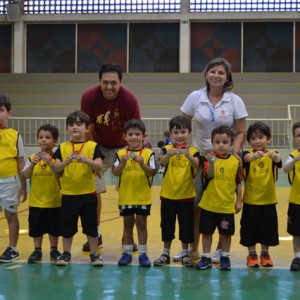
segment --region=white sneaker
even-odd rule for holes
[[[180,262],[182,261],[182,257],[183,257],[187,254],[185,254],[181,251],[176,255],[172,257],[172,258],[174,262]],[[188,254],[190,258],[194,259],[198,259],[199,257],[199,252],[194,252],[191,250],[189,250]]]
[[[173,256],[172,258],[174,262],[181,262],[182,261],[182,257],[187,254],[183,254],[181,250],[178,254]]]
[[[218,264],[219,262],[220,264],[221,250],[220,249],[216,250],[216,251],[212,258],[212,263]]]

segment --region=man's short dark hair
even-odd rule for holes
[[[109,73],[113,72],[114,73],[116,72],[118,75],[120,81],[122,81],[122,76],[123,78],[121,67],[119,65],[115,64],[104,64],[100,67],[99,74],[99,78],[100,82],[103,74],[104,73]]]

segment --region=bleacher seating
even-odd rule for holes
[[[64,117],[69,113],[79,108],[81,95],[85,90],[99,82],[97,73],[84,73],[76,74],[52,73],[32,74],[0,74],[0,93],[8,95],[13,103],[13,117],[42,117]],[[180,107],[184,100],[190,92],[204,85],[204,78],[202,73],[129,73],[124,75],[123,84],[133,91],[137,95],[141,108],[141,113],[144,118],[154,117],[159,118],[168,118],[180,113]],[[250,118],[287,118],[287,104],[299,104],[300,94],[300,73],[233,73],[235,85],[234,90],[244,101],[248,110]]]

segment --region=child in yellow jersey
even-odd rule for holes
[[[271,140],[271,131],[269,126],[262,122],[256,122],[249,126],[246,137],[248,142],[253,149],[243,152],[243,166],[245,178],[245,184],[243,198],[243,210],[241,218],[240,243],[244,246],[248,248],[247,265],[250,268],[259,268],[259,263],[256,248],[256,244],[261,244],[260,266],[264,267],[273,267],[273,263],[268,251],[270,246],[275,246],[279,244],[278,231],[278,223],[276,207],[277,202],[276,195],[275,182],[278,177],[278,170],[282,165],[280,154],[276,151],[266,149]]]
[[[118,266],[126,266],[132,262],[132,255],[133,249],[132,238],[134,225],[136,225],[138,234],[138,242],[139,264],[143,267],[150,267],[151,263],[147,255],[147,216],[150,215],[150,211],[152,202],[150,193],[153,177],[155,173],[155,158],[154,153],[151,149],[142,147],[143,140],[145,137],[145,125],[141,120],[133,119],[128,121],[124,125],[124,138],[127,143],[127,147],[118,151],[116,157],[113,167],[113,174],[119,177],[119,198],[118,202],[120,214],[123,218],[123,246],[124,252],[118,262]]]
[[[175,232],[176,218],[178,218],[179,230],[179,238],[181,242],[183,255],[182,260],[182,264],[187,267],[194,267],[194,261],[188,256],[188,244],[194,241],[193,227],[194,217],[194,199],[196,194],[193,180],[197,172],[199,164],[199,151],[194,147],[188,145],[188,140],[191,134],[192,129],[190,120],[183,116],[176,116],[170,120],[169,125],[170,133],[173,144],[166,145],[163,149],[163,154],[160,160],[160,164],[165,166],[161,191],[161,222],[162,240],[164,243],[164,247],[162,255],[154,261],[154,266],[162,266],[170,263],[170,250],[172,241],[175,237]]]
[[[231,237],[235,231],[234,214],[239,212],[242,207],[242,185],[241,187],[242,175],[241,169],[239,166],[239,161],[235,156],[230,154],[234,140],[234,133],[230,127],[226,126],[220,126],[213,129],[211,137],[214,152],[206,155],[207,162],[205,162],[203,172],[204,191],[200,204],[201,210],[199,227],[199,231],[202,235],[202,240],[203,254],[200,260],[196,265],[196,269],[200,270],[204,270],[212,267],[211,250],[212,240],[212,236],[217,226],[220,236],[220,241],[222,246],[220,260],[220,270],[231,270],[231,265],[229,255],[231,241]]]
[[[5,218],[7,219],[9,236],[9,245],[0,257],[0,262],[10,262],[19,259],[19,251],[16,249],[19,236],[19,223],[17,211],[20,200],[23,202],[27,199],[26,180],[21,171],[23,168],[25,163],[24,158],[24,148],[22,139],[20,134],[12,128],[8,128],[8,120],[11,115],[11,103],[8,97],[4,95],[0,95],[0,212],[4,209]],[[19,189],[17,176],[19,176],[21,184],[21,188]]]
[[[28,259],[28,263],[36,263],[42,260],[42,243],[44,234],[48,234],[51,248],[50,255],[50,259],[56,261],[61,254],[57,249],[58,242],[58,238],[61,234],[60,210],[61,206],[61,201],[60,190],[58,182],[58,178],[54,173],[51,168],[54,161],[52,158],[54,148],[59,136],[59,132],[57,127],[50,124],[45,124],[40,127],[37,132],[37,141],[40,148],[40,152],[32,154],[28,159],[23,170],[23,173],[26,178],[30,178],[29,209],[29,215],[28,219],[29,223],[29,236],[33,238],[35,249]]]
[[[291,271],[300,271],[300,122],[297,122],[293,125],[292,130],[294,141],[298,148],[292,151],[289,156],[283,167],[283,171],[289,174],[288,175],[289,181],[291,185],[291,189],[288,201],[289,201],[288,213],[287,232],[293,236],[293,240],[294,258],[292,261],[290,268]]]
[[[78,229],[77,223],[79,217],[81,218],[82,230],[87,236],[90,248],[90,258],[93,266],[103,266],[103,261],[101,257],[97,252],[98,244],[97,215],[97,200],[94,173],[100,171],[102,167],[102,158],[104,157],[98,145],[92,141],[86,141],[85,137],[90,123],[90,119],[87,114],[82,111],[75,111],[68,116],[66,121],[67,131],[71,138],[71,141],[60,144],[53,156],[55,160],[53,167],[54,171],[60,174],[60,179],[62,199],[62,204],[61,213],[62,219],[63,253],[57,260],[56,264],[60,266],[64,266],[68,265],[71,259],[71,249],[73,238]]]

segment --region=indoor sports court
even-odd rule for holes
[[[0,94],[4,93],[13,100],[13,115],[10,126],[21,132],[28,154],[36,144],[36,130],[43,122],[59,126],[62,141],[66,139],[65,118],[70,112],[79,109],[81,96],[86,89],[98,83],[99,66],[103,63],[115,63],[120,65],[125,75],[124,85],[135,93],[139,101],[142,117],[146,122],[148,136],[154,147],[162,138],[169,119],[179,113],[183,101],[191,91],[198,89],[204,84],[203,70],[207,62],[216,57],[223,57],[230,61],[234,75],[235,91],[244,101],[249,115],[248,124],[256,120],[267,122],[272,128],[272,147],[285,151],[285,159],[293,146],[291,131],[292,123],[300,119],[300,23],[299,19],[300,1],[295,0],[136,0],[0,0]],[[118,211],[115,179],[111,173],[106,173],[107,193],[102,195],[101,233],[104,247],[98,250],[104,261],[104,267],[92,267],[88,253],[81,250],[86,238],[81,232],[80,224],[73,242],[71,263],[65,267],[55,265],[49,258],[49,241],[44,237],[42,263],[28,264],[27,259],[33,250],[33,241],[28,235],[28,201],[19,206],[20,236],[18,245],[20,260],[10,263],[0,263],[0,300],[128,300],[175,300],[187,299],[220,300],[299,300],[300,272],[290,272],[290,265],[293,258],[292,239],[286,232],[289,187],[287,176],[280,171],[277,187],[280,245],[269,250],[274,263],[274,268],[250,269],[246,267],[247,249],[239,245],[239,223],[241,214],[236,215],[236,233],[232,240],[230,257],[232,266],[231,271],[220,271],[216,264],[212,269],[200,271],[193,268],[186,268],[176,261],[165,267],[142,268],[138,264],[138,255],[134,254],[132,265],[120,268],[117,263],[122,252],[121,244],[123,224]],[[160,201],[159,197],[162,174],[156,174],[152,191],[153,206],[148,221],[148,254],[152,262],[161,255],[163,246],[160,233]],[[7,224],[3,212],[0,216],[0,254],[6,249],[8,242]],[[171,255],[177,254],[181,249],[179,240],[175,239],[172,246]],[[218,237],[215,233],[212,253],[215,249]],[[61,239],[58,250],[62,250]]]
[[[44,299],[149,299],[197,299],[245,299],[299,299],[300,273],[293,272],[289,269],[293,254],[291,237],[286,233],[287,198],[289,191],[288,183],[285,175],[281,173],[277,186],[280,245],[269,250],[274,262],[274,267],[270,269],[266,268],[252,269],[246,268],[246,260],[247,250],[239,244],[239,222],[240,214],[236,215],[236,233],[233,238],[231,254],[232,271],[220,271],[217,265],[210,270],[199,271],[193,268],[187,268],[178,263],[171,262],[170,266],[143,268],[138,265],[138,255],[134,254],[132,264],[125,267],[118,266],[117,262],[121,255],[122,220],[119,216],[117,208],[117,194],[115,190],[113,174],[108,173],[106,177],[109,184],[107,193],[103,194],[103,207],[101,225],[101,232],[103,236],[103,248],[99,250],[104,260],[104,267],[93,267],[90,263],[89,254],[81,251],[82,245],[86,240],[81,231],[80,224],[78,233],[74,238],[72,253],[72,260],[69,266],[65,267],[57,266],[49,260],[49,244],[46,237],[44,241],[42,263],[28,264],[27,259],[33,250],[33,243],[28,234],[27,218],[28,214],[28,202],[20,204],[19,215],[21,225],[19,242],[20,260],[11,263],[1,264],[0,299],[21,299],[27,300]],[[159,197],[161,174],[157,174],[152,189],[153,200],[152,213],[148,220],[148,253],[152,262],[161,254],[162,246],[160,232]],[[6,221],[2,214],[0,222],[0,251],[4,251],[7,245],[7,229]],[[171,249],[171,254],[175,255],[180,249],[179,241],[175,239]],[[201,254],[201,245],[199,250]]]

